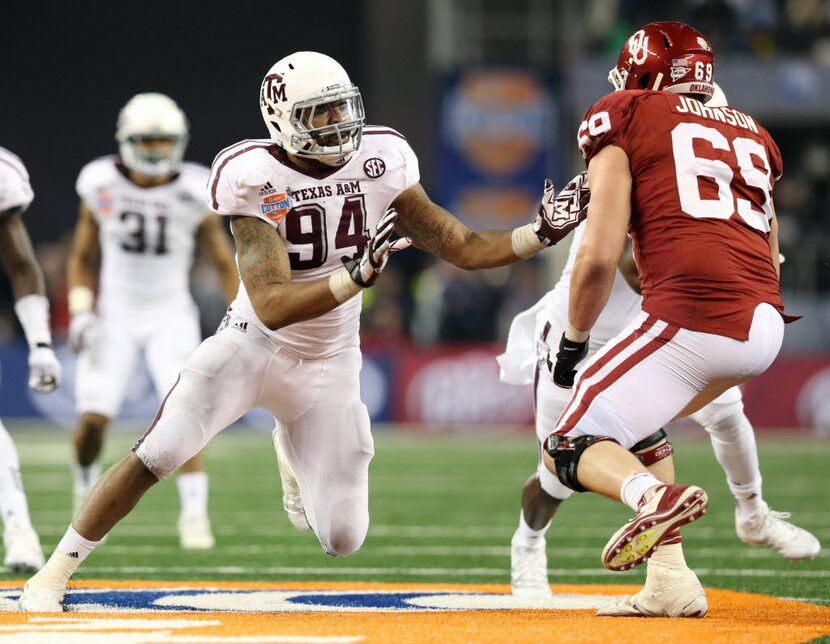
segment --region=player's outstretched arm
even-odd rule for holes
[[[236,296],[239,283],[239,276],[234,258],[233,249],[227,235],[223,229],[218,216],[214,213],[209,212],[198,227],[197,236],[200,250],[205,253],[218,271],[223,292],[227,303],[231,302]]]
[[[275,330],[294,323],[318,317],[353,297],[364,288],[371,286],[386,264],[391,253],[406,245],[392,244],[391,239],[397,215],[391,208],[379,222],[375,234],[369,239],[362,256],[355,259],[343,258],[344,268],[322,279],[300,283],[292,283],[289,257],[282,239],[276,229],[260,219],[247,216],[234,216],[231,224],[236,244],[240,275],[258,317],[268,328]]]
[[[631,213],[630,199],[632,182],[627,155],[622,149],[610,144],[591,159],[588,172],[591,195],[585,233],[574,263],[569,300],[569,323],[574,336],[583,335],[584,337],[570,337],[571,340],[582,341],[598,318],[608,299],[624,246]]]
[[[393,203],[399,214],[397,229],[412,240],[416,246],[467,270],[471,270],[501,266],[534,256],[543,249],[556,243],[569,234],[585,218],[589,196],[584,173],[579,173],[560,194],[555,194],[551,180],[546,180],[542,201],[535,222],[507,231],[473,231],[446,210],[431,201],[419,183],[400,195]]]

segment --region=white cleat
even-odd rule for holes
[[[511,543],[511,586],[513,596],[544,599],[552,595],[548,581],[546,547],[545,538],[539,538],[537,545],[529,546],[517,543],[515,533]]]
[[[215,545],[215,539],[211,530],[211,525],[207,514],[194,514],[180,516],[178,523],[179,540],[180,546],[184,549],[201,550],[212,549]]]
[[[272,434],[272,442],[277,458],[278,470],[281,482],[283,494],[283,506],[290,522],[299,531],[306,532],[311,529],[306,516],[298,482],[288,461],[285,457],[280,447],[276,427]]]
[[[736,531],[740,540],[748,544],[766,546],[787,559],[794,560],[811,559],[818,555],[820,548],[820,544],[817,538],[809,532],[786,521],[790,517],[790,513],[773,511],[764,503],[764,508],[748,517],[742,518],[736,510]]]
[[[33,573],[40,569],[45,563],[43,551],[37,534],[30,523],[17,520],[10,520],[4,525],[3,538],[5,550],[4,564],[8,571],[16,573]]]
[[[19,599],[19,610],[22,612],[32,612],[59,613],[64,611],[62,603],[66,589],[57,590],[41,587],[32,583],[33,579],[26,583]]]
[[[705,616],[708,611],[708,602],[703,588],[693,571],[689,569],[675,569],[650,562],[645,585],[639,592],[612,605],[602,608],[597,612],[597,616],[624,617],[650,617],[699,618]]]

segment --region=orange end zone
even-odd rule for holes
[[[0,612],[0,640],[14,633],[16,642],[31,641],[20,637],[27,633],[33,643],[61,642],[70,630],[75,638],[84,633],[86,642],[193,642],[202,637],[216,643],[241,637],[275,638],[301,637],[322,642],[464,642],[535,642],[560,640],[570,642],[610,642],[677,641],[784,644],[807,641],[830,633],[830,608],[765,596],[708,588],[710,612],[704,619],[649,619],[597,618],[593,610],[533,609],[392,611],[388,612],[303,612],[262,612],[258,613],[173,611],[68,613],[58,615]],[[327,591],[457,591],[502,594],[509,592],[508,585],[421,584],[340,582],[331,583],[309,582],[264,583],[250,582],[199,582],[78,581],[72,587],[78,589],[141,589],[206,588],[234,590]],[[628,585],[553,585],[555,594],[614,595],[630,594],[639,588]],[[0,583],[0,589],[20,588],[21,583]],[[136,639],[136,632],[146,632],[147,639]],[[87,632],[82,626],[83,621],[91,625]]]

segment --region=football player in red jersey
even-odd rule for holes
[[[782,340],[784,319],[779,287],[777,229],[771,197],[774,182],[781,172],[781,155],[768,133],[747,114],[730,108],[705,106],[713,93],[714,55],[701,33],[677,22],[647,24],[628,40],[609,78],[618,91],[600,100],[588,112],[579,130],[579,146],[587,161],[591,198],[585,235],[574,266],[570,292],[568,326],[560,342],[553,377],[563,387],[574,383],[573,396],[545,444],[544,463],[567,486],[578,491],[591,490],[627,503],[637,515],[614,535],[602,552],[605,567],[624,571],[648,559],[658,545],[677,544],[677,549],[660,548],[661,554],[684,566],[678,528],[706,512],[707,494],[697,486],[671,485],[675,474],[660,461],[648,468],[628,451],[674,418],[690,414],[735,385],[763,372],[777,355]],[[585,357],[590,331],[607,299],[627,232],[632,237],[644,299],[642,312],[629,327],[585,364],[574,384],[575,366]],[[606,614],[633,615],[702,616],[708,608],[700,585],[661,612],[638,608],[638,603],[659,605],[668,588],[648,587]]]

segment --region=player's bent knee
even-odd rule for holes
[[[578,480],[577,476],[578,462],[587,448],[596,443],[606,441],[610,441],[620,444],[617,440],[608,436],[589,435],[571,436],[562,436],[555,434],[550,434],[544,444],[545,452],[553,462],[556,476],[562,484],[574,491],[583,492],[588,490]]]
[[[163,418],[149,428],[133,448],[134,453],[159,480],[163,480],[202,450],[207,441],[206,431],[198,417],[186,409],[165,411]]]
[[[629,449],[641,462],[646,467],[652,466],[660,461],[673,455],[673,446],[669,440],[664,429],[661,428],[653,434],[640,441]]]

